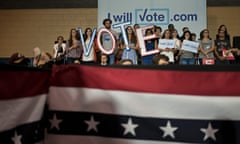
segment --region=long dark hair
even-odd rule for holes
[[[209,30],[207,29],[205,29],[201,31],[200,34],[200,40],[203,40],[204,36],[204,32],[207,31],[208,33],[208,39],[211,40],[209,33]]]
[[[185,40],[185,36],[188,32],[190,36],[189,38],[189,41],[193,41],[191,39],[192,35],[190,31],[185,31],[182,36],[181,39],[181,41]]]
[[[131,28],[132,30],[131,39],[130,43],[131,42],[135,44],[137,43],[137,39],[133,29],[131,26],[127,26],[129,27],[126,27],[125,32],[126,30],[127,37],[129,41],[128,32],[127,33],[128,28]]]
[[[147,33],[150,32],[151,32],[151,34],[155,33],[151,30],[153,29],[146,29],[145,32],[145,36],[147,36]],[[153,42],[157,39],[152,39],[150,40],[146,40],[145,43],[150,42],[150,41]]]
[[[84,36],[84,41],[86,41],[88,37],[87,32],[88,30],[92,31],[90,32],[93,33],[91,27],[90,29],[89,27],[85,29]],[[92,34],[91,33],[91,35],[92,35]]]
[[[222,24],[223,25],[220,25],[218,29],[218,34],[220,32],[222,27],[225,27],[225,36],[229,35],[227,29],[226,25]]]
[[[172,33],[175,32],[177,33],[177,34],[176,38],[179,39],[180,39],[180,37],[177,30],[178,29],[174,29],[172,32]],[[172,36],[172,38],[173,38],[173,37]]]
[[[162,36],[162,40],[163,39],[167,38],[165,36],[167,31],[168,31],[170,35],[169,34],[169,39],[172,39],[171,32],[169,29],[166,29],[163,34]]]
[[[72,31],[75,30],[76,32],[76,34],[75,39],[80,40],[80,35],[78,31],[74,28],[73,27],[70,31],[70,34],[68,42],[70,48],[73,44],[73,42]]]

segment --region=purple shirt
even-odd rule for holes
[[[82,45],[80,41],[77,41],[77,48],[73,48],[69,50],[70,46],[69,47],[69,43],[67,43],[66,50],[66,56],[69,58],[80,58],[82,54],[82,49],[83,51]]]

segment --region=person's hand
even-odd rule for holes
[[[231,50],[227,50],[225,54],[227,55],[225,56],[229,56],[229,55],[232,51]]]
[[[130,47],[128,48],[135,49],[135,47],[131,45],[127,47]]]
[[[181,56],[176,56],[175,59],[178,60],[179,60],[179,57]]]
[[[240,55],[240,50],[238,50],[237,53],[237,55]]]
[[[227,59],[223,56],[221,56],[220,59],[221,61],[225,61],[223,60]]]
[[[208,57],[208,56],[207,52],[202,53],[207,57]]]

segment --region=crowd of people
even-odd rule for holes
[[[44,52],[37,47],[33,49],[33,54],[34,56],[32,61],[26,61],[25,57],[19,53],[16,53],[11,56],[9,63],[12,64],[27,64],[30,62],[32,67],[40,67],[49,66],[49,64],[88,64],[111,65],[115,64],[126,65],[166,65],[171,64],[198,65],[209,64],[207,65],[220,64],[234,64],[238,63],[240,52],[239,48],[232,48],[230,42],[230,36],[225,25],[221,25],[218,29],[215,39],[210,38],[209,30],[207,29],[202,30],[199,35],[200,38],[197,41],[197,35],[191,31],[187,26],[182,29],[182,36],[179,36],[178,31],[173,24],[169,24],[167,29],[163,30],[160,26],[154,26],[153,28],[145,30],[145,36],[149,36],[155,34],[156,38],[144,42],[147,51],[158,49],[160,53],[143,56],[141,54],[141,49],[136,34],[136,30],[141,27],[137,24],[133,26],[127,26],[125,30],[128,43],[128,45],[125,44],[123,35],[118,33],[111,28],[112,22],[110,19],[103,19],[103,26],[113,34],[115,41],[115,48],[113,53],[109,54],[103,53],[99,48],[96,36],[87,55],[84,52],[83,45],[89,46],[93,33],[93,29],[89,28],[86,28],[83,35],[84,41],[82,42],[80,38],[81,36],[78,30],[74,28],[70,30],[69,39],[65,40],[63,36],[58,36],[53,47],[52,53]],[[199,47],[196,54],[182,49],[182,44],[184,40],[199,42]],[[111,49],[113,45],[113,41],[108,33],[102,33],[100,38],[102,47],[107,50]],[[162,49],[158,44],[160,39],[175,40],[175,47],[166,48]]]

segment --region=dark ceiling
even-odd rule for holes
[[[1,0],[0,3],[0,9],[24,9],[47,8],[97,8],[97,0]],[[240,6],[240,0],[207,0],[207,6]]]

